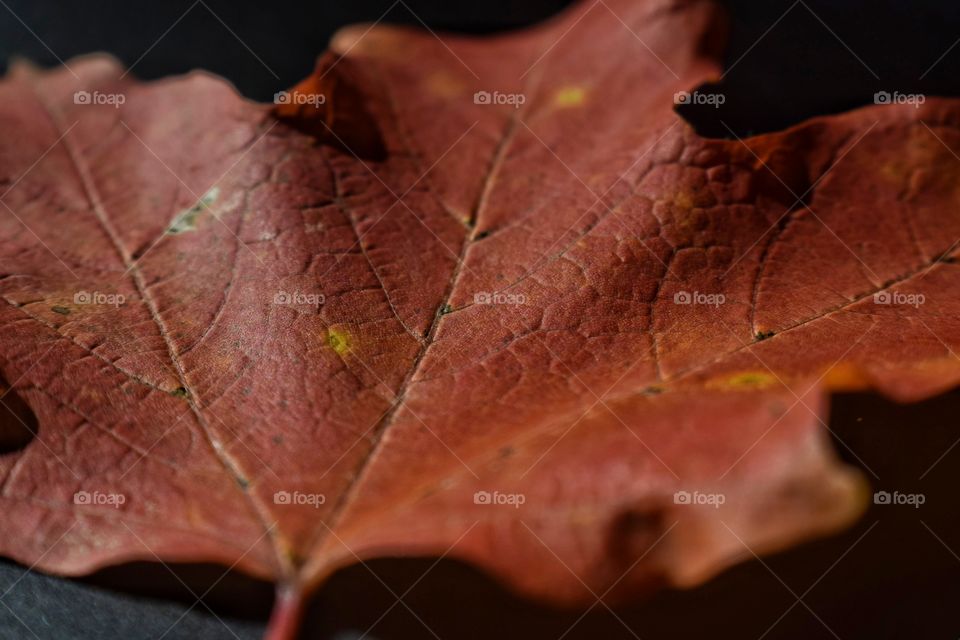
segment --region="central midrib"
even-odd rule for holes
[[[425,357],[433,344],[444,314],[442,310],[448,305],[454,294],[466,261],[466,255],[478,232],[479,226],[477,222],[486,203],[509,147],[519,127],[521,116],[525,109],[514,110],[490,162],[469,220],[468,229],[442,299],[436,310],[425,338],[405,377],[402,381],[393,404],[380,420],[374,429],[372,446],[351,475],[330,515],[331,523],[326,533],[311,546],[318,549],[337,526],[381,447],[385,435],[389,430],[403,404],[408,390],[419,371]]]

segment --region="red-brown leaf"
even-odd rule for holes
[[[692,586],[734,561],[837,529],[857,517],[867,492],[860,474],[836,461],[823,420],[830,390],[873,388],[907,402],[948,389],[960,380],[956,208],[960,110],[953,101],[867,108],[742,141],[701,139],[673,110],[673,95],[717,76],[720,21],[710,4],[650,1],[585,3],[546,25],[517,35],[474,40],[382,26],[344,30],[296,96],[330,95],[321,107],[250,104],[219,79],[199,74],[141,85],[103,57],[77,60],[67,69],[42,73],[20,65],[0,87],[0,173],[5,189],[0,227],[0,366],[11,416],[2,423],[0,553],[51,572],[74,575],[132,559],[223,562],[283,586],[275,633],[289,632],[297,598],[342,566],[375,555],[445,554],[475,562],[523,592],[568,602],[626,595],[658,582]],[[477,90],[525,96],[520,107],[474,103]],[[124,96],[125,104],[75,104],[76,91]],[[75,504],[75,492],[96,496],[123,495],[123,504]],[[522,496],[522,504],[484,504],[477,491]],[[724,497],[722,504],[684,504],[675,492]],[[40,433],[24,448],[18,425],[31,419]],[[284,493],[315,504],[283,504]]]

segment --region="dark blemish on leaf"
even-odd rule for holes
[[[174,396],[177,397],[187,398],[188,394],[187,390],[183,387],[179,387],[170,393]]]
[[[475,241],[483,240],[484,239],[488,237],[491,233],[488,229],[483,231],[479,232],[475,235]]]
[[[664,520],[662,511],[653,507],[644,508],[638,507],[623,512],[614,517],[610,523],[607,535],[607,547],[611,555],[617,558],[630,558],[634,559],[647,553],[658,543],[659,538],[664,535]]]
[[[500,458],[508,458],[513,455],[515,451],[512,446],[506,446],[500,449],[499,454]]]
[[[443,304],[438,311],[438,314],[442,316],[448,314],[453,310],[452,306],[448,304]]]
[[[281,435],[276,435],[272,437],[272,441],[274,445],[279,445],[283,444],[284,440],[283,436]]]
[[[939,258],[939,262],[944,263],[950,264],[954,264],[958,261],[957,257],[948,255],[944,255]]]
[[[248,396],[252,393],[252,389],[250,387],[246,387],[241,390],[242,395],[244,396]]]
[[[70,309],[66,307],[60,306],[54,306],[50,308],[54,312],[63,315],[70,315]]]
[[[756,333],[755,337],[757,341],[762,341],[772,337],[776,334],[772,331],[760,331]]]
[[[641,392],[643,395],[652,396],[658,395],[663,393],[663,388],[658,386],[649,386]]]
[[[15,391],[11,389],[4,379],[0,377],[0,455],[18,452],[22,450],[35,438],[39,428],[37,417],[27,404]]]
[[[242,488],[240,489],[246,490],[249,486],[249,482],[246,478],[240,477],[239,476],[236,478],[237,484]]]

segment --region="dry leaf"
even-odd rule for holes
[[[0,236],[0,364],[9,412],[0,429],[0,553],[43,570],[72,576],[128,560],[218,561],[281,585],[273,637],[292,634],[301,597],[342,566],[379,555],[446,555],[474,562],[523,592],[566,603],[629,595],[657,583],[696,585],[731,563],[848,525],[859,513],[868,490],[859,473],[838,463],[823,420],[830,390],[872,388],[907,402],[947,390],[960,379],[956,209],[960,112],[954,101],[872,107],[743,141],[701,139],[674,111],[674,97],[718,75],[722,23],[711,4],[651,1],[584,3],[543,26],[518,34],[476,40],[382,26],[342,30],[314,75],[273,105],[250,104],[219,79],[201,73],[142,85],[103,57],[73,61],[70,68],[43,73],[20,65],[0,87],[0,176],[4,189]]]

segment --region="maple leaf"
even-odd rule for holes
[[[704,140],[673,111],[675,96],[717,76],[722,21],[708,2],[585,3],[528,32],[485,39],[450,37],[385,26],[342,30],[314,75],[271,106],[246,102],[221,80],[200,73],[142,85],[102,56],[43,73],[20,64],[0,86],[0,204],[0,368],[8,413],[0,430],[0,554],[69,576],[128,560],[218,561],[280,585],[272,636],[292,635],[302,598],[338,568],[375,555],[448,555],[474,562],[523,592],[567,603],[622,597],[654,584],[694,585],[734,562],[841,528],[860,514],[867,491],[860,473],[838,462],[823,418],[830,391],[873,388],[905,402],[942,392],[960,381],[956,250],[960,219],[946,211],[958,200],[957,106],[948,100],[867,108],[744,140]]]

